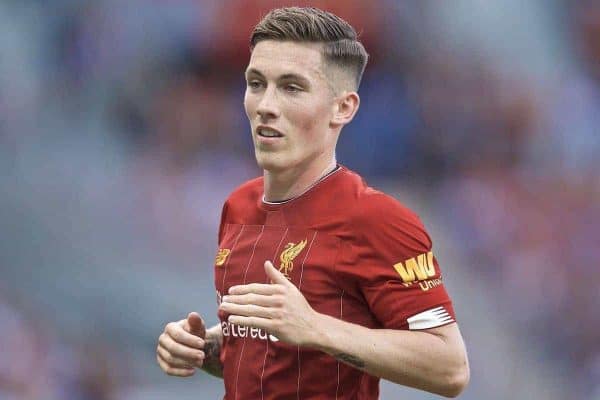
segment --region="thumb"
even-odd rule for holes
[[[266,260],[264,264],[265,271],[267,275],[271,280],[272,283],[276,283],[281,284],[288,285],[291,283],[279,270],[275,268],[271,261]]]
[[[187,324],[186,328],[189,328],[188,332],[204,339],[206,335],[206,330],[205,325],[203,320],[197,312],[191,312],[187,318]]]

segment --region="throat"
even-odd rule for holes
[[[293,173],[293,171],[289,171],[279,174],[268,171],[264,171],[264,194],[263,201],[269,203],[283,203],[294,199],[302,195],[315,186],[329,175],[336,171],[339,167],[334,159],[328,166],[319,172],[321,173],[313,174],[307,173],[308,171],[301,171],[298,173]]]

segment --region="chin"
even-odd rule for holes
[[[276,162],[272,160],[266,160],[264,158],[260,159],[257,159],[257,163],[260,168],[267,171],[280,171],[286,168],[283,167],[283,166]]]
[[[264,170],[271,171],[281,171],[286,169],[289,167],[289,163],[279,157],[275,154],[271,153],[256,152],[255,157],[256,155],[256,160],[259,167]]]

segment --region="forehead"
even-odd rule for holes
[[[248,69],[256,69],[264,75],[268,77],[275,77],[286,74],[298,74],[306,77],[310,79],[324,79],[325,77],[322,71],[322,45],[314,43],[302,43],[287,41],[283,41],[266,40],[258,43],[254,48],[251,54]]]

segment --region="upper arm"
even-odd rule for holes
[[[343,276],[341,281],[353,282],[359,289],[371,312],[385,329],[399,329],[423,330],[453,323],[455,319],[453,307],[442,281],[442,276],[439,264],[433,253],[432,242],[419,218],[392,198],[380,194],[370,196],[360,208],[362,212],[359,217],[354,218],[354,226],[352,230],[356,234],[338,266],[338,270]]]
[[[363,232],[377,232],[369,235],[363,258],[369,262],[361,268],[367,279],[362,280],[362,290],[372,310],[378,317],[386,328],[411,330],[434,335],[442,341],[454,360],[468,370],[468,364],[465,346],[455,315],[453,306],[442,279],[442,271],[434,252],[432,240],[418,216],[394,200],[386,196],[375,209],[371,217],[365,220]],[[358,259],[357,263],[362,263],[364,259]]]
[[[444,342],[448,349],[458,357],[463,359],[468,368],[468,363],[466,349],[459,327],[457,323],[452,323],[446,325],[428,329],[421,331],[433,335],[437,337]]]
[[[422,332],[428,333],[434,335],[442,340],[447,343],[453,343],[458,344],[464,346],[462,336],[459,328],[457,323],[451,323],[449,324],[433,328],[422,330]]]

